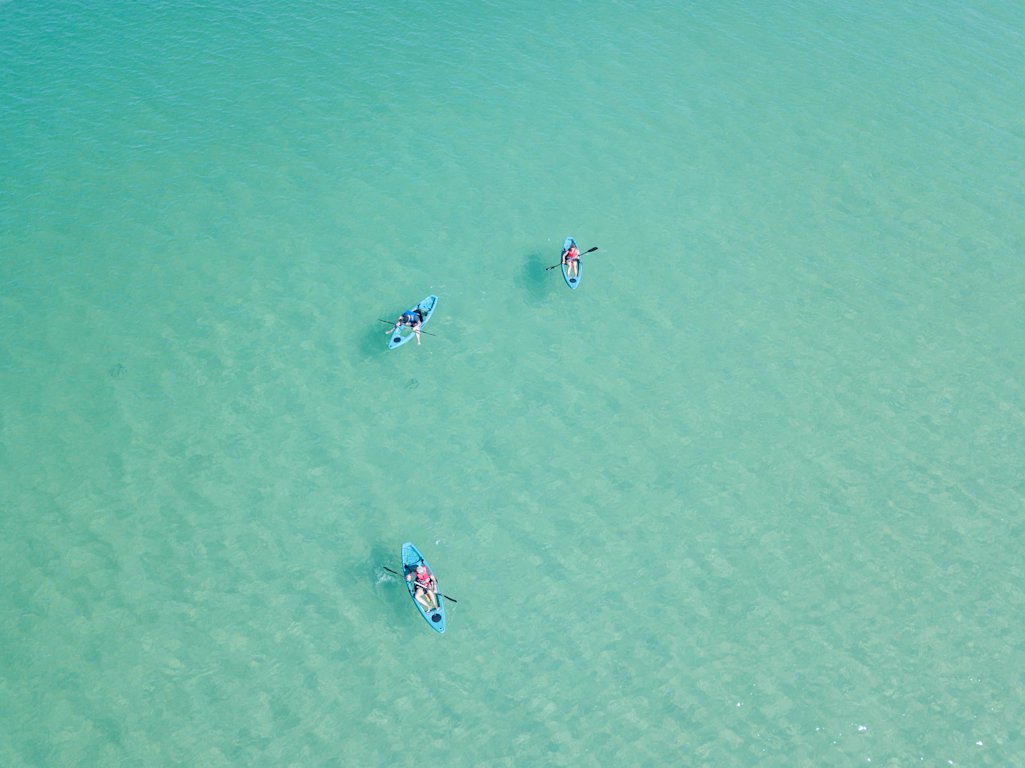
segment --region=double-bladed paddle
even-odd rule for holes
[[[457,600],[447,595],[445,595],[437,591],[436,594],[454,603],[458,602]],[[401,577],[403,575],[385,566],[381,566],[384,570],[388,572]]]
[[[578,258],[586,254],[591,253],[598,250],[597,245],[579,254]],[[546,271],[562,266],[561,260],[560,263],[552,266],[546,267]]]
[[[421,328],[418,332],[428,335],[436,336],[437,335],[426,331]],[[393,322],[385,321],[381,319],[377,319],[381,322],[390,325],[394,326],[396,324]],[[398,330],[396,327],[396,331]]]

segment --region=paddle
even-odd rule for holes
[[[586,251],[579,254],[580,257],[588,253],[591,253],[598,250],[598,246],[595,246]],[[560,267],[563,264],[561,263],[547,267],[546,266],[546,271]]]
[[[377,319],[381,322],[389,325],[394,326],[395,322],[385,321],[381,319]],[[421,328],[419,332],[428,335],[436,336],[437,335],[426,331]]]
[[[436,592],[436,594],[454,603],[458,602],[457,600],[447,595],[443,595],[441,592]],[[401,574],[385,566],[381,566],[384,570],[401,577]]]

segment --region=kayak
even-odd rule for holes
[[[409,325],[403,325],[392,333],[388,347],[390,349],[394,349],[405,344],[416,336]],[[438,299],[437,295],[430,295],[425,298],[417,305],[410,310],[422,309],[426,314],[421,324],[421,328],[427,324],[436,306]]]
[[[578,259],[577,264],[577,274],[572,277],[568,275],[568,264],[562,264],[562,273],[567,284],[570,288],[575,290],[578,286],[579,282],[582,277],[582,259]],[[568,236],[564,242],[560,256],[560,261],[565,253],[569,250],[571,246],[576,245],[576,241],[572,236]]]
[[[444,599],[438,594],[438,608],[431,611],[426,611],[415,598],[415,579],[406,581],[407,588],[416,608],[424,618],[432,629],[439,633],[445,633],[445,618]],[[401,556],[403,565],[402,571],[404,580],[408,574],[412,573],[419,563],[423,563],[427,568],[429,572],[433,574],[433,570],[414,545],[409,542],[402,544]]]

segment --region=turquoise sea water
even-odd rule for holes
[[[1025,90],[1025,8],[1018,3],[515,3],[60,3],[0,2],[0,764],[14,766],[667,766],[1025,765],[1025,565],[1025,385]],[[453,598],[444,637],[430,632],[391,575],[405,539],[419,545]],[[441,297],[423,344],[388,353],[382,323],[431,292]],[[551,266],[567,233],[591,248],[580,290],[571,293]]]

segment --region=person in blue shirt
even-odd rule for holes
[[[420,329],[426,314],[421,308],[418,307],[413,309],[407,310],[399,316],[394,327],[385,333],[391,334],[396,332],[404,325],[409,325],[416,336],[418,346],[421,342],[421,338]]]

